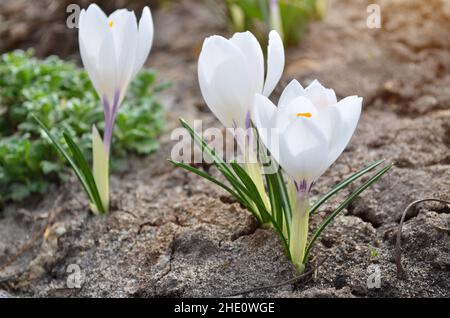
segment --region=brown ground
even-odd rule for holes
[[[377,159],[384,158],[397,162],[397,167],[360,198],[326,230],[313,254],[319,258],[328,255],[327,260],[314,276],[305,282],[250,294],[256,296],[299,297],[382,297],[449,296],[450,274],[449,207],[439,204],[425,204],[412,210],[404,227],[404,263],[408,276],[406,280],[397,279],[393,255],[396,230],[401,213],[409,202],[424,197],[448,198],[450,193],[450,7],[448,1],[397,0],[381,2],[383,26],[380,30],[370,30],[365,25],[367,1],[331,1],[331,9],[325,21],[313,24],[301,45],[288,51],[288,61],[283,85],[293,76],[305,84],[315,78],[335,89],[340,97],[356,94],[364,97],[364,112],[355,136],[346,151],[315,187],[314,195],[323,193],[343,177]],[[113,206],[111,213],[103,217],[94,217],[88,211],[84,195],[75,180],[54,191],[37,205],[10,205],[4,210],[0,223],[0,263],[14,255],[19,247],[44,226],[51,215],[55,215],[43,240],[41,235],[35,245],[0,273],[0,295],[59,296],[127,296],[136,297],[175,296],[221,296],[254,286],[276,283],[293,277],[295,273],[273,231],[259,228],[252,217],[218,189],[193,175],[172,167],[165,161],[171,150],[170,130],[177,126],[176,117],[180,115],[188,119],[203,118],[205,127],[216,123],[200,97],[196,75],[196,57],[203,38],[214,33],[225,33],[222,23],[196,1],[183,1],[181,5],[156,13],[156,46],[148,62],[175,85],[161,97],[170,112],[168,133],[162,137],[163,146],[157,153],[147,158],[133,161],[133,168],[126,174],[112,176]],[[82,272],[82,289],[69,289],[66,284],[69,264],[78,264]],[[381,289],[369,289],[366,284],[370,264],[378,265],[381,272]],[[344,190],[313,218],[313,227],[344,198]],[[57,197],[62,200],[61,209],[52,208]]]

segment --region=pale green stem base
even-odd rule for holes
[[[309,197],[308,193],[304,192],[297,192],[297,198],[295,204],[293,208],[293,215],[292,220],[290,237],[289,244],[289,248],[292,262],[299,273],[303,272],[306,264],[303,264],[303,260],[305,253],[307,242],[308,237],[309,219],[309,212],[310,206],[309,201]]]
[[[109,150],[105,147],[101,137],[94,125],[93,128],[92,140],[93,160],[93,174],[94,178],[102,203],[105,212],[108,212],[109,208]],[[91,204],[91,209],[94,214],[98,214],[99,212],[97,208],[94,204]]]
[[[259,163],[257,162],[257,158],[255,153],[246,153],[245,158],[244,168],[247,173],[253,181],[262,199],[266,209],[270,214],[271,208],[270,201],[264,186],[263,177],[261,173],[261,169]]]

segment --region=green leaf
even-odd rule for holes
[[[207,144],[205,140],[198,135],[181,117],[180,119],[180,123],[189,133],[193,139],[207,155],[211,157],[215,166],[224,176],[233,187],[238,195],[244,202],[244,206],[257,218],[260,223],[270,222],[278,233],[285,248],[286,253],[289,255],[289,245],[278,222],[268,213],[256,186],[245,170],[236,163],[231,163],[231,167],[233,171],[227,166],[221,158],[216,155],[213,149]],[[187,169],[195,173],[191,169],[192,167]]]
[[[232,162],[231,165],[234,170],[246,187],[247,193],[248,195],[257,207],[262,219],[262,223],[270,222],[278,233],[285,247],[286,252],[287,252],[289,256],[289,245],[287,240],[283,232],[282,223],[278,222],[274,218],[266,209],[262,199],[258,191],[256,186],[253,181],[246,172],[240,165],[235,162]]]
[[[325,202],[332,196],[347,186],[351,183],[364,175],[377,167],[385,161],[384,159],[377,161],[362,169],[357,172],[346,179],[342,181],[327,193],[319,200],[314,204],[310,211],[310,214],[312,214]]]
[[[208,156],[209,156],[213,159],[214,163],[221,172],[235,179],[236,179],[231,171],[224,162],[221,158],[216,155],[214,150],[207,144],[205,140],[198,135],[187,123],[184,119],[180,118],[179,120],[181,124],[189,133],[195,142],[200,146],[201,150],[206,152]]]
[[[202,171],[196,168],[181,162],[175,161],[171,159],[168,159],[169,162],[178,167],[182,168],[186,170],[194,173],[212,182],[221,187],[229,193],[234,197],[242,204],[245,206],[246,202],[242,199],[243,198],[230,188],[215,178],[205,172]]]
[[[292,219],[292,208],[287,189],[281,169],[277,169],[279,170],[273,175],[273,179],[274,189],[276,193],[275,195],[280,198],[277,198],[281,204],[284,217],[286,225],[288,236],[289,236]]]
[[[290,226],[292,217],[292,208],[291,203],[285,181],[281,170],[280,168],[277,172],[277,179],[278,187],[280,194],[282,204],[285,215],[285,217],[287,221],[289,226]]]
[[[238,6],[234,4],[230,4],[229,7],[229,11],[230,17],[233,23],[234,29],[235,31],[239,31],[241,32],[245,30],[245,16],[243,10]]]
[[[215,166],[224,176],[230,183],[235,189],[240,196],[247,202],[246,207],[248,207],[250,211],[255,212],[251,207],[251,203],[249,200],[249,195],[247,190],[242,184],[239,179],[235,176],[231,170],[223,160],[215,154],[215,151],[207,144],[205,140],[198,135],[187,123],[184,119],[180,118],[179,120],[182,126],[186,129],[197,145],[201,148],[202,152],[206,152],[207,155],[212,159]],[[261,221],[260,216],[257,220]]]
[[[62,146],[57,140],[49,131],[42,121],[33,114],[32,113],[32,117],[38,124],[49,138],[53,145],[61,154],[67,161],[70,165],[83,187],[87,194],[91,202],[95,202],[90,188],[81,171],[76,164]]]
[[[386,173],[393,167],[393,163],[390,163],[378,172],[356,190],[336,209],[327,217],[314,233],[310,241],[306,250],[303,262],[305,264],[308,262],[309,254],[315,242],[320,235],[323,231],[336,217],[342,211],[358,196],[369,187],[382,176]]]
[[[271,211],[272,215],[277,223],[279,223],[281,228],[283,228],[284,221],[283,218],[283,208],[281,202],[280,196],[278,195],[277,186],[277,185],[273,177],[275,175],[269,175],[267,174],[265,175],[268,192],[269,199],[271,206]]]
[[[93,199],[93,203],[94,203],[97,210],[92,212],[96,213],[97,212],[102,214],[106,212],[107,206],[104,206],[101,196],[89,166],[81,151],[67,132],[64,132],[63,135],[70,149],[75,160],[78,164],[80,170],[89,189]]]
[[[58,172],[61,168],[59,164],[53,162],[47,161],[46,162],[45,160],[41,162],[41,166],[44,173],[47,174],[54,172]]]
[[[255,203],[260,214],[262,218],[262,222],[265,223],[268,221],[267,215],[269,214],[266,209],[263,201],[257,188],[255,184],[251,178],[247,173],[240,165],[235,162],[231,162],[231,166],[244,185],[245,187],[245,194]]]

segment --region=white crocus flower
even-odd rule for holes
[[[346,97],[338,102],[334,90],[323,87],[319,82],[315,81],[305,89],[294,79],[285,89],[281,96],[277,107],[268,99],[264,96],[259,94],[255,95],[255,109],[254,113],[255,123],[262,141],[282,168],[293,180],[297,191],[296,206],[292,221],[290,247],[291,256],[295,265],[301,270],[308,232],[309,204],[309,191],[314,182],[328,169],[344,150],[353,135],[360,116],[363,98],[355,96]]]
[[[248,128],[250,123],[250,116],[255,94],[260,93],[267,97],[271,94],[281,77],[284,67],[284,50],[282,41],[277,31],[270,31],[267,58],[267,73],[264,81],[265,71],[263,53],[258,41],[253,34],[248,32],[236,33],[229,39],[215,35],[205,39],[198,62],[198,76],[202,94],[209,108],[225,127],[229,128],[233,127]]]
[[[151,49],[153,38],[153,24],[150,9],[145,7],[138,25],[134,12],[123,9],[117,10],[108,16],[95,4],[91,4],[87,10],[82,9],[79,19],[79,44],[82,61],[97,92],[102,101],[105,114],[105,131],[104,142],[109,151],[113,125],[118,108],[126,93],[129,84],[144,64]]]
[[[103,140],[94,125],[93,129],[93,174],[104,208],[108,210],[109,200],[109,159],[112,133],[118,109],[126,93],[128,86],[137,73],[143,66],[151,49],[153,38],[153,22],[149,7],[144,8],[138,25],[134,12],[123,9],[117,10],[108,16],[95,4],[91,4],[87,10],[82,9],[79,19],[79,42],[81,58],[92,82],[102,102],[105,118],[105,128]],[[95,213],[95,207],[92,208]]]
[[[209,108],[226,128],[250,128],[255,93],[260,93],[267,97],[271,94],[281,77],[284,67],[284,49],[282,41],[278,33],[274,30],[269,33],[267,53],[267,72],[265,72],[263,53],[259,42],[251,32],[236,33],[229,39],[215,35],[205,39],[198,61],[198,75],[201,92]],[[255,184],[267,208],[270,209],[270,203],[265,191],[260,169],[256,159],[256,151],[248,149],[250,134],[243,143],[237,138],[238,145],[245,158],[245,169]]]

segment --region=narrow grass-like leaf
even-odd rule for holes
[[[206,151],[207,154],[211,157],[218,168],[221,172],[230,176],[235,179],[235,177],[232,172],[221,158],[215,154],[214,150],[209,146],[205,140],[194,131],[184,119],[180,118],[179,120],[181,124],[189,133],[195,142],[200,146],[202,151]]]
[[[229,187],[210,175],[205,172],[190,165],[170,159],[168,159],[169,162],[178,167],[182,168],[186,170],[194,173],[212,182],[221,187],[229,193],[238,200],[241,204],[245,205],[244,199],[242,197]]]
[[[263,223],[261,217],[257,215],[257,213],[251,205],[252,200],[250,198],[251,196],[248,191],[227,165],[220,157],[216,155],[214,150],[207,144],[205,140],[196,133],[187,123],[184,119],[180,118],[179,120],[181,124],[188,132],[196,143],[201,147],[202,151],[205,151],[213,160],[216,167],[224,176],[230,183],[234,187],[237,192],[247,203],[245,206],[256,216],[259,221]]]
[[[89,166],[80,149],[76,144],[71,137],[67,132],[63,132],[63,136],[71,151],[73,156],[79,167],[81,172],[83,175],[90,190],[95,204],[97,208],[100,213],[104,213],[107,211],[103,205],[96,183]]]
[[[88,184],[83,174],[76,164],[58,141],[50,132],[42,121],[33,114],[32,115],[33,119],[34,119],[47,135],[54,146],[67,161],[70,165],[85,191],[88,197],[91,202],[95,202],[94,197]]]
[[[350,195],[346,200],[325,219],[315,232],[312,237],[306,249],[305,255],[303,261],[304,264],[306,264],[308,260],[310,252],[315,242],[322,232],[335,218],[338,214],[342,211],[359,195],[369,187],[376,181],[393,167],[393,163],[390,163],[379,171]]]
[[[248,175],[245,170],[241,167],[236,162],[232,162],[231,166],[238,176],[240,178],[247,188],[247,191],[249,191],[249,195],[257,207],[262,219],[262,223],[266,223],[269,222],[275,229],[278,233],[284,245],[287,254],[290,259],[289,244],[283,232],[283,229],[280,223],[267,211],[258,191],[253,181]]]
[[[283,222],[284,224],[283,215],[283,210],[282,206],[278,192],[276,188],[276,183],[273,177],[273,175],[267,175],[266,173],[265,177],[268,191],[268,195],[270,200],[271,206],[271,213],[275,220],[279,225],[282,229],[283,227]]]
[[[232,162],[231,166],[235,172],[242,181],[246,187],[247,193],[250,197],[250,199],[254,202],[257,207],[262,219],[262,223],[267,223],[267,222],[271,223],[280,236],[286,249],[287,253],[289,253],[289,245],[283,233],[283,229],[280,225],[266,209],[263,201],[258,191],[254,182],[243,168],[236,162]]]
[[[286,185],[281,169],[278,169],[277,173],[276,174],[276,178],[278,185],[278,190],[281,198],[281,202],[283,206],[284,215],[287,222],[288,227],[288,231],[290,228],[292,217],[292,208],[291,206],[287,188]]]
[[[235,162],[232,162],[231,165],[232,168],[236,174],[240,179],[247,189],[246,193],[256,205],[261,215],[263,223],[266,223],[268,220],[266,216],[268,213],[265,207],[264,203],[256,186],[251,178],[247,173],[240,165]]]
[[[362,169],[357,172],[346,179],[342,181],[338,184],[332,189],[328,192],[320,199],[313,205],[310,211],[310,214],[312,214],[325,202],[332,196],[342,189],[349,185],[351,183],[359,178],[377,167],[385,161],[384,159],[377,161]]]
[[[285,235],[282,228],[280,226],[275,220],[272,215],[271,215],[266,211],[262,212],[265,213],[265,216],[273,226],[275,230],[276,230],[282,241],[286,254],[287,255],[290,260],[291,258],[289,246],[289,242],[288,239]]]

